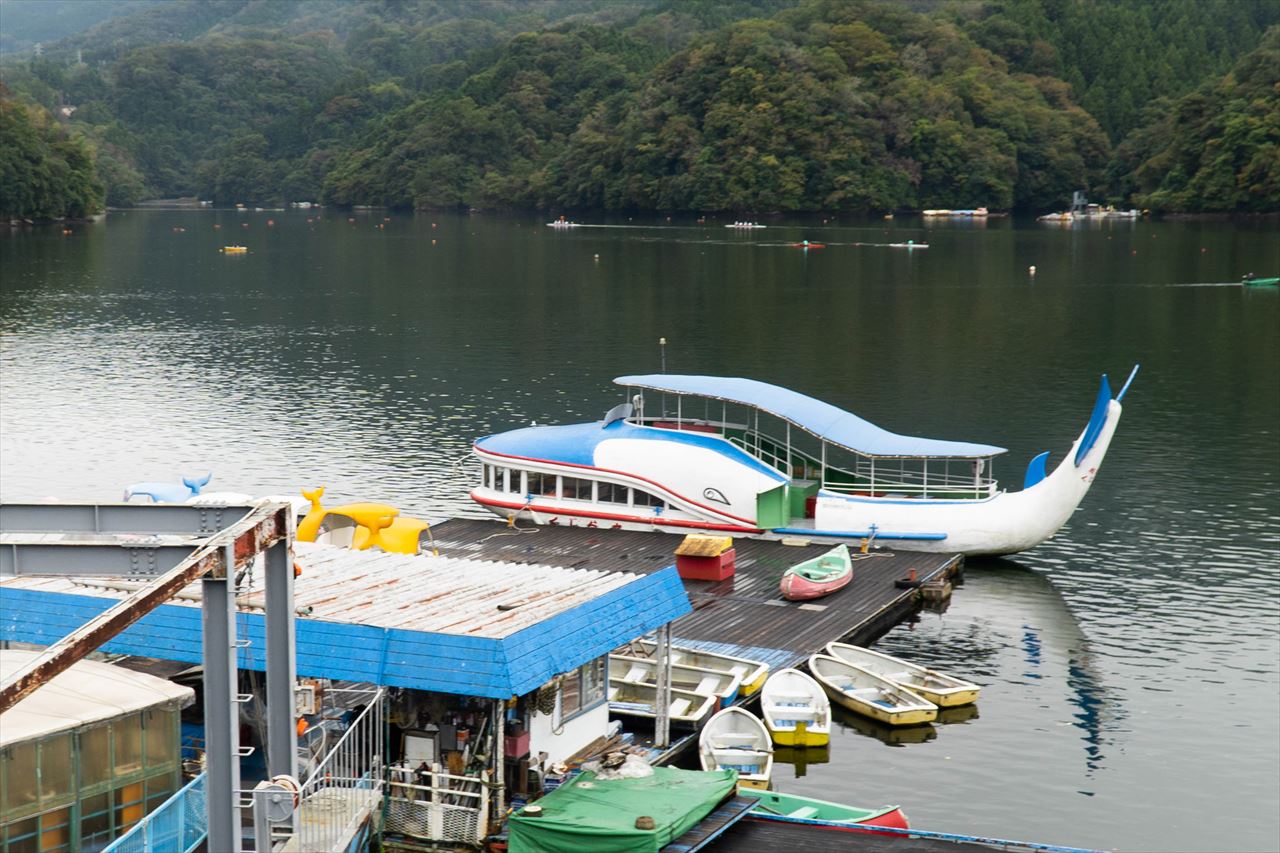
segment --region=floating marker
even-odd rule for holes
[[[1035,265],[1030,265],[1028,269],[1030,275],[1035,276],[1037,269]]]

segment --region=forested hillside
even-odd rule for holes
[[[101,211],[103,206],[103,189],[96,176],[92,153],[83,141],[72,136],[45,111],[12,99],[4,84],[0,84],[0,221],[18,218],[41,220],[64,218],[83,218]]]
[[[1037,211],[1065,204],[1073,190],[1168,210],[1277,211],[1275,41],[1266,28],[1280,26],[1280,0],[918,0],[909,4],[861,0],[496,0],[480,4],[443,0],[173,0],[114,17],[1,69],[13,92],[46,108],[89,141],[110,204],[126,205],[148,196],[198,195],[222,203],[275,203],[302,198],[336,204],[772,211],[858,211],[971,206]]]

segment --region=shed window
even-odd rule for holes
[[[141,716],[138,712],[114,720],[111,724],[113,732],[113,748],[114,773],[117,778],[137,773],[142,770],[142,739]]]
[[[72,776],[71,732],[46,738],[40,745],[40,787],[42,804],[46,809],[57,800],[72,798],[75,793]]]
[[[108,780],[111,774],[110,729],[104,724],[79,731],[80,788],[85,788]]]
[[[175,713],[172,709],[152,708],[145,712],[145,761],[149,770],[161,767],[169,767],[176,763],[177,735],[175,728]]]
[[[8,819],[16,812],[29,809],[34,812],[37,801],[37,788],[31,782],[36,776],[36,744],[32,742],[14,744],[0,751],[0,760],[3,764],[0,770],[4,775],[0,790],[3,794],[3,800],[0,804],[4,818]]]

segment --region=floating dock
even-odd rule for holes
[[[962,555],[890,551],[873,547],[865,556],[852,547],[854,579],[848,586],[824,598],[808,602],[785,601],[779,593],[779,580],[787,568],[831,550],[831,541],[789,545],[767,539],[735,539],[736,573],[725,581],[682,580],[694,610],[671,623],[673,643],[764,661],[775,669],[797,665],[832,641],[845,641],[867,646],[920,607],[920,595],[916,588],[900,588],[894,583],[913,574],[920,583],[951,579],[962,571]],[[453,519],[433,526],[434,539],[442,554],[486,560],[647,574],[670,567],[683,536],[669,533],[608,530],[578,526],[511,527],[498,520]]]

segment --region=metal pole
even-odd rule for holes
[[[493,753],[495,757],[494,768],[495,779],[494,788],[496,806],[493,818],[500,820],[505,810],[505,739],[505,703],[498,698],[495,702],[495,747]]]
[[[267,759],[268,772],[271,777],[284,774],[296,777],[296,748],[295,707],[296,655],[293,563],[290,544],[286,538],[267,550],[265,558],[266,611],[265,622],[266,646],[266,694],[268,716]]]
[[[670,623],[666,623],[658,630],[657,639],[656,672],[655,721],[655,747],[666,748],[669,744],[669,731],[670,727],[669,710],[671,700],[670,681]]]
[[[241,853],[241,823],[238,793],[240,786],[238,743],[237,667],[234,647],[235,629],[234,571],[228,577],[202,580],[203,674],[207,774],[206,787],[208,818],[208,849],[230,853]],[[227,547],[226,566],[235,566],[234,545]]]

